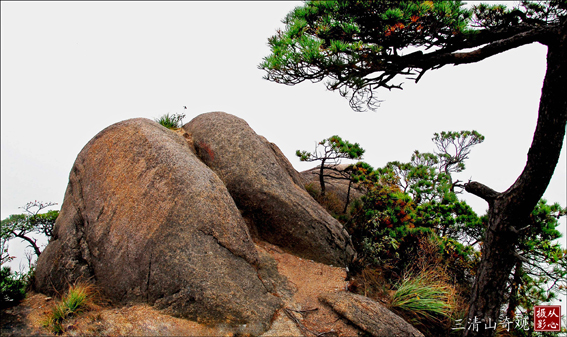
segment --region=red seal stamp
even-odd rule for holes
[[[561,331],[561,305],[549,305],[547,306],[534,306],[534,331],[550,331],[557,332]]]

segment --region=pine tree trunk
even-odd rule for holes
[[[520,259],[516,259],[516,263],[514,269],[514,275],[511,287],[508,303],[507,313],[507,317],[512,321],[515,317],[516,313],[515,312],[519,302],[518,299],[518,290],[521,284],[522,268],[522,263]]]
[[[324,172],[324,168],[325,160],[322,160],[320,168],[319,178],[320,182],[321,192],[321,196],[324,197],[325,195],[325,189]]]
[[[350,200],[350,195],[352,183],[352,180],[349,180],[349,183],[347,193],[345,206],[343,210],[343,213],[346,214],[347,212],[348,207]]]
[[[564,22],[556,34],[550,34],[543,43],[548,46],[547,69],[541,96],[536,129],[525,168],[517,180],[506,192],[498,193],[477,182],[472,182],[465,185],[467,191],[483,198],[489,203],[489,220],[482,251],[482,256],[473,288],[467,320],[463,325],[471,328],[463,330],[463,336],[485,337],[494,335],[496,329],[485,329],[485,322],[490,318],[493,323],[499,318],[506,285],[515,262],[515,251],[519,235],[518,229],[523,224],[547,188],[559,159],[567,121],[567,39],[567,29]],[[472,331],[476,327],[470,324],[481,320],[485,320],[476,326],[479,331]]]

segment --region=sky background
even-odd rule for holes
[[[316,142],[336,134],[367,149],[363,160],[378,168],[390,161],[408,161],[413,151],[431,152],[435,149],[431,139],[436,131],[478,130],[487,140],[473,148],[465,170],[456,179],[479,181],[498,191],[504,191],[516,180],[524,167],[536,124],[538,107],[546,65],[546,46],[535,43],[500,54],[476,64],[444,67],[427,73],[417,85],[402,78],[404,90],[384,91],[378,96],[384,101],[376,112],[355,113],[338,93],[326,91],[323,83],[287,86],[266,81],[257,66],[270,52],[266,40],[284,26],[281,21],[299,2],[6,2],[1,2],[1,218],[21,212],[20,207],[33,200],[57,202],[61,207],[71,168],[77,155],[90,139],[107,126],[129,118],[142,117],[153,119],[167,113],[186,113],[185,123],[203,112],[224,111],[242,118],[259,134],[278,145],[298,171],[314,167],[315,163],[301,163],[295,155],[296,149],[313,151]],[[549,201],[567,205],[566,150],[565,144],[555,174],[544,196]],[[478,214],[485,214],[488,205],[478,197],[462,194]],[[11,251],[21,249],[20,243],[12,242]],[[566,233],[565,216],[560,229]]]

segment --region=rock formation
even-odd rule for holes
[[[377,302],[363,296],[346,292],[337,292],[335,293],[326,293],[319,296],[320,301],[330,306],[338,313],[350,321],[363,330],[369,333],[373,336],[381,337],[385,336],[408,337],[423,337],[424,335],[419,331],[400,317],[393,313]]]
[[[79,154],[73,167],[61,212],[56,222],[54,236],[38,260],[36,272],[36,289],[46,293],[65,290],[68,284],[82,278],[93,280],[106,297],[118,302],[142,301],[154,304],[172,314],[203,322],[221,322],[229,324],[247,324],[249,329],[266,330],[275,311],[282,302],[266,289],[258,274],[259,258],[246,226],[233,200],[220,179],[193,154],[182,137],[150,120],[144,119],[132,119],[112,125],[101,132],[90,141]]]
[[[105,297],[117,303],[146,302],[172,315],[188,318],[201,323],[226,325],[235,333],[257,335],[268,329],[276,311],[283,305],[282,298],[291,296],[293,289],[279,273],[276,264],[269,255],[259,254],[252,237],[269,242],[299,256],[327,264],[344,267],[353,259],[354,251],[349,235],[304,189],[302,178],[276,146],[257,134],[240,118],[221,112],[202,114],[174,133],[151,120],[137,118],[114,124],[97,134],[80,152],[73,166],[61,211],[54,228],[54,235],[37,262],[35,287],[38,291],[49,294],[65,291],[70,284],[83,279],[93,282]]]
[[[235,116],[221,112],[200,114],[182,128],[191,136],[197,153],[204,163],[214,171],[224,183],[237,205],[251,225],[251,232],[258,235],[261,239],[277,245],[299,256],[327,264],[345,266],[353,259],[354,251],[349,235],[339,222],[331,216],[298,184],[301,180],[291,165],[278,149],[256,134],[245,121]]]

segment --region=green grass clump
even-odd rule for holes
[[[455,291],[453,287],[442,280],[433,272],[422,271],[422,272],[414,276],[409,275],[403,278],[397,285],[397,289],[393,295],[390,303],[390,307],[400,312],[414,322],[420,324],[426,324],[430,322],[439,322],[449,318],[454,310],[453,300]]]
[[[80,313],[92,306],[93,293],[94,293],[92,285],[85,283],[79,283],[70,287],[66,295],[60,301],[56,303],[51,311],[43,322],[43,326],[51,330],[54,334],[61,334],[64,330],[62,325],[64,320]]]
[[[160,119],[155,119],[156,122],[167,128],[172,129],[177,129],[181,127],[182,125],[182,121],[185,117],[185,114],[173,114],[171,115],[168,113],[158,118]]]

